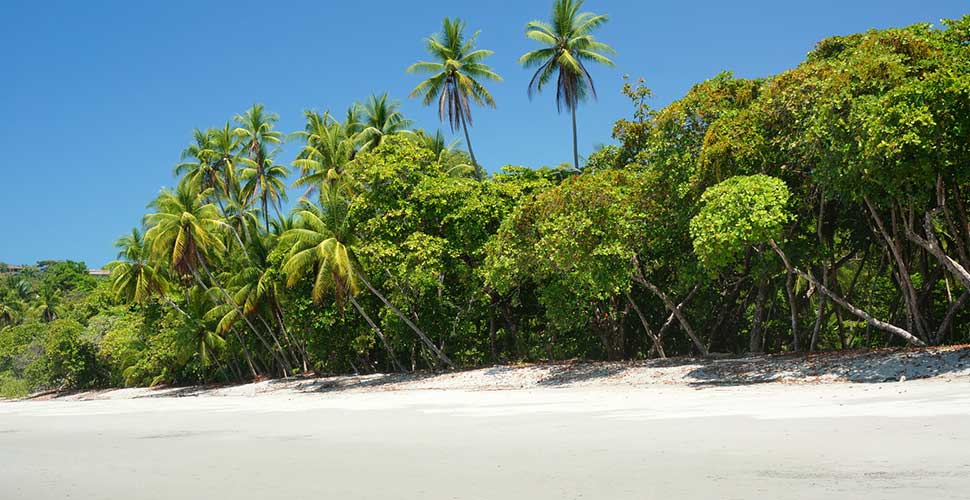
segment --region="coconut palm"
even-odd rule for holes
[[[279,215],[282,200],[287,199],[285,178],[291,173],[288,168],[275,162],[276,150],[256,157],[261,158],[261,164],[254,158],[242,158],[241,161],[244,166],[238,175],[243,184],[241,192],[244,203],[250,205],[255,198],[260,199],[266,231],[268,231],[270,220],[269,207],[272,206]]]
[[[208,273],[207,264],[215,253],[220,253],[225,251],[222,235],[225,225],[217,208],[208,200],[212,193],[212,189],[202,189],[183,179],[174,191],[166,189],[148,206],[156,211],[144,217],[148,229],[145,234],[145,238],[152,242],[151,249],[153,255],[170,266],[172,270],[182,276],[191,276],[202,267]]]
[[[255,104],[242,115],[237,115],[233,118],[239,126],[232,132],[243,140],[243,147],[248,159],[247,166],[255,171],[250,173],[249,179],[258,179],[253,185],[254,189],[248,192],[249,196],[255,195],[258,191],[262,206],[267,228],[269,218],[268,205],[271,198],[278,195],[267,191],[273,188],[271,178],[276,177],[268,172],[274,168],[271,158],[271,145],[283,143],[283,134],[272,129],[279,118],[277,114],[265,113],[263,105]],[[253,201],[253,197],[246,200]]]
[[[180,161],[175,168],[175,175],[185,177],[201,189],[211,188],[217,191],[224,190],[224,178],[214,164],[219,159],[214,150],[213,135],[213,130],[202,131],[196,128],[193,132],[194,142],[181,152]]]
[[[351,229],[348,216],[350,206],[343,194],[344,190],[339,185],[324,185],[321,190],[320,208],[304,200],[297,212],[303,226],[287,231],[284,235],[284,243],[291,247],[281,271],[287,276],[287,286],[293,286],[308,274],[314,279],[311,294],[314,303],[321,303],[328,293],[333,293],[340,308],[348,300],[373,328],[387,349],[390,359],[400,369],[404,368],[397,360],[383,333],[372,319],[366,314],[356,298],[362,284],[418,335],[419,339],[446,364],[453,367],[450,360],[420,329],[369,282],[364,275],[357,260],[354,250],[359,241]]]
[[[425,39],[426,49],[435,61],[421,61],[409,67],[408,72],[429,74],[429,77],[412,90],[410,97],[422,97],[424,105],[430,105],[437,99],[439,119],[448,122],[453,132],[461,127],[464,133],[466,144],[474,166],[478,166],[473,150],[467,126],[472,122],[470,100],[481,106],[496,107],[495,101],[480,80],[500,81],[503,79],[482,61],[493,54],[491,50],[476,49],[475,45],[480,31],[468,38],[464,37],[465,22],[458,18],[452,19],[444,18],[441,31]]]
[[[301,175],[293,186],[307,186],[304,196],[308,196],[321,184],[326,181],[331,171],[339,175],[354,158],[357,146],[356,139],[358,124],[354,122],[353,111],[348,113],[348,121],[342,124],[327,112],[322,115],[313,111],[305,111],[307,123],[304,131],[296,132],[292,136],[302,138],[306,143],[293,164],[301,169]]]
[[[596,92],[593,80],[586,66],[588,62],[598,63],[613,67],[614,63],[607,55],[615,54],[615,50],[610,46],[595,39],[592,33],[608,21],[608,16],[579,11],[585,0],[555,0],[550,22],[534,21],[527,24],[526,31],[527,37],[542,44],[546,47],[526,53],[518,61],[527,68],[537,68],[528,86],[530,99],[537,91],[541,91],[555,76],[557,110],[561,112],[564,108],[572,114],[574,168],[579,168],[576,110],[579,104],[591,95],[595,98]]]
[[[438,162],[445,169],[448,176],[458,178],[475,178],[479,180],[483,179],[483,171],[468,163],[468,155],[463,151],[457,149],[458,140],[448,143],[439,129],[432,136],[421,130],[414,132],[414,138],[417,143],[434,154]]]
[[[359,136],[361,143],[360,147],[361,151],[374,149],[382,143],[384,137],[406,132],[413,122],[405,118],[399,110],[399,105],[397,101],[389,100],[387,92],[380,95],[372,95],[364,106],[363,111],[364,118]]]
[[[162,296],[169,305],[185,314],[180,308],[165,297],[168,285],[163,275],[150,260],[150,247],[146,243],[143,233],[138,228],[133,228],[130,234],[123,237],[115,242],[115,247],[119,249],[117,260],[109,263],[106,268],[111,271],[111,281],[112,289],[118,299],[131,303],[143,305],[153,296]]]
[[[223,127],[219,128],[211,129],[211,146],[213,154],[217,159],[214,166],[222,173],[223,179],[221,183],[224,190],[223,197],[229,198],[231,190],[238,187],[238,182],[236,169],[241,146],[240,136],[235,133],[229,122],[226,122]]]
[[[217,276],[210,271],[209,263],[217,256],[226,252],[222,237],[229,226],[221,219],[218,209],[208,200],[212,190],[201,190],[185,181],[179,183],[175,191],[165,190],[148,206],[157,210],[144,218],[148,228],[144,237],[151,242],[152,255],[166,264],[180,276],[192,276],[201,287],[208,289],[198,272],[201,268],[223,298],[226,304],[234,308],[250,329],[279,363],[285,375],[289,370],[288,364],[276,354],[269,343],[247,316],[243,314],[239,305],[221,284]]]

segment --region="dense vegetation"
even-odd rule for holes
[[[197,131],[176,169],[178,184],[152,201],[141,227],[118,241],[119,255],[108,280],[95,281],[76,263],[50,263],[0,276],[0,391],[7,396],[44,388],[230,381],[297,374],[420,370],[570,358],[610,359],[957,343],[970,341],[970,28],[970,16],[937,27],[918,25],[822,40],[799,67],[769,78],[745,81],[724,73],[702,83],[664,109],[652,109],[642,80],[625,86],[634,111],[614,126],[615,145],[598,150],[583,164],[535,169],[507,165],[489,176],[470,153],[445,143],[442,135],[415,130],[387,95],[374,96],[341,117],[306,111],[306,129],[286,137],[274,127],[277,118],[258,105],[219,127]],[[582,2],[559,0],[551,23],[529,23],[528,36],[548,47],[522,56],[524,66],[539,68],[530,90],[557,79],[557,102],[570,113],[594,90],[584,63],[609,63],[610,49],[590,35],[607,17],[578,12]],[[499,81],[460,20],[446,20],[442,32],[426,40],[432,60],[410,68],[430,75],[412,94],[439,107],[441,118],[470,141],[471,103],[496,106],[482,81]],[[302,149],[293,163],[300,200],[284,214],[289,168],[279,161],[277,146],[286,140],[300,141]]]

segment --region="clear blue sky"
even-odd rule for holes
[[[387,91],[403,102],[403,110],[424,129],[439,127],[435,112],[405,98],[418,80],[403,69],[424,56],[421,39],[439,28],[442,16],[461,16],[472,29],[481,29],[480,46],[496,51],[490,62],[506,81],[491,85],[498,110],[477,110],[472,135],[479,160],[491,170],[508,163],[531,166],[554,165],[571,160],[569,121],[555,112],[552,93],[528,100],[525,90],[530,74],[515,63],[518,56],[535,46],[522,36],[525,22],[546,16],[552,0],[412,1],[375,0],[368,2],[308,1],[50,1],[8,0],[0,2],[0,46],[4,47],[0,91],[0,262],[31,263],[41,259],[75,259],[99,267],[114,257],[113,241],[141,221],[147,203],[163,186],[174,184],[172,169],[193,128],[218,125],[258,101],[281,116],[279,127],[284,133],[301,129],[304,108],[342,110],[373,92]],[[797,65],[818,40],[828,36],[963,16],[970,6],[965,0],[716,1],[660,2],[625,0],[587,0],[587,9],[613,17],[598,36],[618,49],[617,69],[594,69],[601,99],[580,109],[581,155],[610,140],[611,123],[631,110],[619,93],[623,74],[646,77],[660,106],[684,94],[692,84],[727,69],[742,77],[767,76]]]

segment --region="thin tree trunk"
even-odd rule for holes
[[[484,180],[484,172],[482,168],[478,163],[474,154],[467,125],[467,120],[465,119],[463,111],[461,111],[461,107],[459,107],[459,118],[462,124],[467,148],[474,168],[476,177],[479,181]]]
[[[578,150],[578,140],[576,110],[576,105],[571,105],[572,125],[573,139],[574,161],[574,167],[576,171],[580,170]]]
[[[356,299],[353,294],[349,294],[349,299],[352,304],[376,333],[384,346],[391,361],[397,370],[405,374],[407,371],[397,358],[393,350],[379,326],[370,318]]]
[[[638,260],[634,257],[633,262],[635,269],[634,279],[640,283],[661,299],[667,309],[671,311],[677,319],[680,324],[702,356],[707,357],[709,354],[708,350],[698,337],[687,319],[676,305],[672,301],[669,297],[656,286],[645,278],[640,267]]]
[[[661,340],[653,331],[650,327],[646,318],[638,306],[633,299],[629,292],[625,292],[625,295],[628,301],[637,315],[648,337],[651,339],[653,346],[652,350],[656,351],[661,359],[665,359],[666,357]]]
[[[819,303],[809,347],[809,351],[813,352],[816,350],[818,338],[821,328],[822,322],[825,316],[825,312],[827,303],[827,295],[819,293]],[[822,270],[823,274],[822,281],[822,286],[828,286],[828,272],[823,263]]]
[[[892,324],[886,323],[876,319],[864,311],[854,306],[832,292],[820,283],[812,276],[792,266],[787,257],[779,247],[774,240],[769,240],[772,247],[782,260],[786,268],[791,272],[797,274],[811,283],[822,292],[844,308],[860,318],[865,320],[874,327],[898,336],[906,340],[909,344],[922,347],[927,346],[924,342],[909,332]]]
[[[234,326],[230,328],[239,343],[241,348],[243,352],[244,358],[250,370],[252,376],[254,380],[258,377],[258,373],[255,367],[253,362],[252,357],[249,351],[237,329]]]
[[[962,310],[970,299],[970,290],[962,294],[950,307],[947,314],[936,333],[934,340],[934,344],[941,344],[947,332],[950,328],[954,319],[959,311]]]
[[[233,306],[238,315],[243,319],[250,329],[264,345],[264,346],[277,361],[284,370],[283,377],[288,377],[288,367],[286,362],[273,350],[271,345],[266,340],[259,332],[255,326],[243,312],[238,304],[221,285],[216,277],[209,270],[197,247],[196,249],[196,255],[199,262],[206,274],[215,286],[227,300],[227,304]],[[195,278],[203,288],[207,289],[199,276],[196,273]]]
[[[765,304],[767,297],[768,279],[762,279],[758,285],[757,295],[755,305],[753,324],[750,335],[748,353],[757,354],[762,353],[764,340],[763,329],[765,310]]]
[[[897,266],[897,274],[903,294],[909,313],[915,324],[918,332],[925,337],[926,333],[922,316],[919,310],[915,289],[912,283],[908,267],[904,261],[898,241],[890,236],[877,212],[875,207],[868,198],[863,198],[869,209],[870,213],[886,243]]]
[[[437,355],[439,359],[449,367],[454,369],[455,366],[445,353],[440,350],[426,335],[423,331],[418,328],[413,322],[396,307],[385,298],[366,278],[361,271],[355,268],[355,271],[358,277],[372,293],[376,296],[417,334],[420,339],[429,349]]]

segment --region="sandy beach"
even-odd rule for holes
[[[670,366],[587,364],[491,369],[435,376],[349,377],[266,382],[226,388],[129,389],[0,404],[0,496],[6,499],[119,498],[261,498],[308,497],[353,499],[404,498],[438,499],[651,498],[872,498],[965,498],[970,481],[970,379],[962,363],[966,352],[958,350],[858,355],[875,369],[856,373],[867,378],[891,367],[894,382],[845,382],[826,370],[824,361],[751,359],[738,362],[667,361]],[[789,369],[789,382],[733,383],[726,373],[747,379],[767,365]],[[917,379],[928,369],[946,370],[916,381],[897,371],[906,365]],[[716,384],[709,378],[713,370],[724,371]]]

